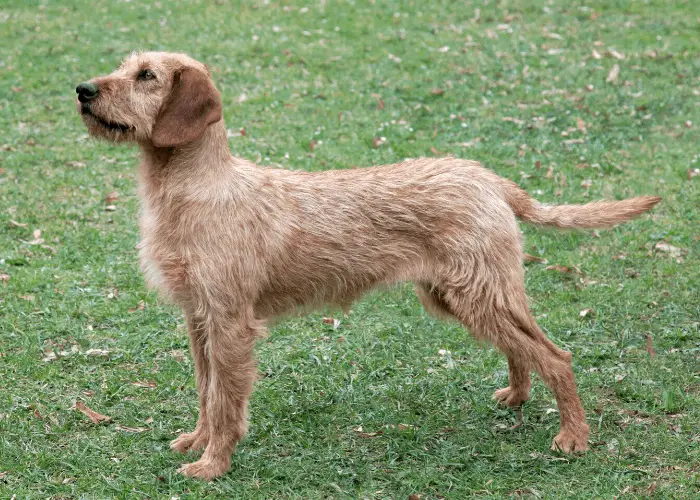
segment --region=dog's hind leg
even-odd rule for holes
[[[507,404],[516,406],[524,401],[529,391],[529,368],[534,369],[555,395],[560,415],[560,432],[554,439],[552,447],[568,453],[575,451],[585,451],[588,447],[589,427],[586,423],[584,411],[578,396],[571,363],[571,354],[560,349],[545,336],[536,323],[528,308],[518,245],[501,246],[498,265],[483,263],[477,264],[478,272],[461,281],[452,276],[440,286],[443,300],[448,304],[451,312],[480,340],[488,340],[508,357],[511,381],[511,386],[496,393],[496,397],[502,396]],[[511,253],[505,248],[514,248]]]
[[[509,374],[509,386],[505,388],[497,390],[494,394],[494,398],[512,408],[518,408],[529,399],[530,389],[531,384],[530,377],[530,368],[519,358],[508,356]],[[427,311],[439,317],[450,319],[457,319],[450,306],[445,300],[442,292],[437,288],[431,285],[424,283],[416,283],[416,291],[419,298]]]

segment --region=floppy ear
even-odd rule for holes
[[[222,119],[222,107],[219,93],[207,74],[195,68],[185,68],[175,73],[171,93],[161,109],[152,131],[152,143],[158,147],[174,147],[182,145],[197,139],[202,136],[209,125]]]

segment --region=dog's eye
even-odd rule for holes
[[[154,72],[149,69],[143,69],[137,74],[137,79],[141,81],[152,80],[156,78],[156,76]]]

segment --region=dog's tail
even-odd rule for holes
[[[512,181],[503,178],[505,198],[517,217],[523,220],[534,224],[562,228],[605,228],[632,219],[648,210],[661,201],[661,197],[649,196],[643,196],[617,201],[600,201],[579,205],[544,205],[530,197],[528,193],[521,189]]]

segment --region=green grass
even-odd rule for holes
[[[0,274],[10,276],[0,282],[0,498],[76,498],[135,497],[306,498],[465,498],[469,496],[618,497],[698,498],[700,482],[700,269],[698,229],[700,166],[700,3],[692,1],[584,1],[386,2],[380,1],[250,2],[232,7],[229,2],[139,1],[4,2],[0,8]],[[610,231],[561,233],[525,227],[526,251],[548,262],[527,264],[527,287],[538,322],[559,345],[573,352],[579,390],[591,427],[591,452],[576,458],[548,451],[559,424],[553,396],[537,379],[522,428],[509,431],[515,415],[490,401],[493,390],[508,384],[506,361],[490,347],[477,345],[465,330],[426,315],[408,285],[372,294],[356,304],[337,330],[321,321],[328,311],[279,322],[258,348],[262,376],[251,403],[251,432],[233,458],[231,472],[212,484],[185,479],[174,472],[187,458],[169,452],[168,443],[180,430],[194,427],[197,409],[192,365],[180,312],[146,291],[137,265],[136,149],[91,141],[73,107],[75,84],[111,70],[134,49],[182,50],[210,64],[221,92],[232,150],[258,163],[313,170],[362,166],[439,153],[478,160],[547,202],[574,202],[655,193],[665,199],[651,214]],[[97,426],[71,408],[79,400],[113,420]],[[118,191],[115,211],[105,211],[104,196]],[[547,270],[548,265],[576,266],[581,274]],[[660,241],[679,249],[676,256],[655,247]],[[621,68],[616,82],[605,82],[615,63]],[[87,349],[107,349],[107,356],[87,356]],[[70,354],[43,362],[50,350]],[[374,149],[373,137],[385,137],[388,142]],[[148,429],[127,433],[118,426]]]

